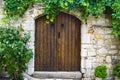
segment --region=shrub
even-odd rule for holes
[[[102,80],[106,78],[107,76],[107,67],[104,65],[100,66],[99,66],[95,68],[94,76],[95,75],[97,77],[102,78]]]
[[[7,71],[12,79],[13,80],[23,80],[23,78],[22,74],[25,70],[26,72],[27,66],[28,65],[26,65],[32,57],[32,50],[26,48],[26,44],[30,37],[30,35],[28,35],[22,32],[23,31],[21,27],[16,28],[9,26],[11,27],[0,27],[0,71]]]
[[[118,63],[114,69],[113,74],[118,77],[119,80],[120,80],[120,63]]]

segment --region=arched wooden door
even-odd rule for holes
[[[45,16],[43,16],[37,19],[36,20],[35,44],[35,71],[80,71],[80,60],[81,62],[80,55],[80,25],[81,25],[79,20],[73,16],[70,15],[65,13],[60,13],[57,17],[53,23],[47,24],[46,25]]]

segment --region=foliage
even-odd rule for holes
[[[115,0],[114,4],[112,6],[113,11],[112,15],[113,21],[113,29],[112,27],[113,32],[115,35],[116,36],[120,38],[120,1],[119,0]]]
[[[113,72],[115,76],[117,76],[119,79],[120,80],[120,63],[118,63],[114,69],[114,72]]]
[[[45,6],[45,8],[44,12],[47,16],[45,17],[52,22],[53,22],[57,14],[62,10],[68,10],[68,4],[72,3],[74,1],[72,0],[42,0],[42,1]]]
[[[107,70],[106,66],[102,65],[103,66],[99,66],[95,68],[94,76],[95,75],[97,77],[102,78],[102,80],[104,80],[107,76]]]
[[[22,17],[25,12],[29,6],[33,4],[34,1],[32,0],[5,0],[5,5],[4,9],[6,14],[8,15],[6,16],[13,17]]]
[[[41,2],[43,3],[45,8],[44,7],[44,12],[47,16],[45,17],[52,22],[53,22],[55,18],[59,13],[61,11],[63,11],[68,10],[66,11],[73,10],[78,10],[83,14],[81,15],[83,19],[84,20],[86,21],[88,16],[91,15],[98,17],[99,17],[104,13],[108,15],[108,16],[112,18],[112,26],[113,34],[115,34],[115,36],[120,38],[120,22],[119,24],[120,18],[120,1],[118,0],[6,0],[5,3],[5,5],[4,10],[7,16],[4,20],[5,22],[9,21],[8,18],[13,17],[19,16],[19,17],[23,16],[23,15],[29,6],[30,6],[35,2]]]
[[[10,75],[13,78],[17,78],[14,80],[23,80],[22,74],[25,70],[26,72],[27,67],[26,65],[31,58],[32,56],[32,50],[26,48],[26,44],[30,37],[30,36],[24,33],[22,33],[22,29],[21,27],[17,28],[15,28],[10,26],[8,27],[0,27],[0,35],[1,33],[0,38],[0,71],[7,71]]]

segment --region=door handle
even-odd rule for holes
[[[58,38],[60,38],[60,32],[58,32]]]

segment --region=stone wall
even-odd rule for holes
[[[87,24],[83,22],[80,17],[80,13],[79,11],[76,11],[72,12],[66,12],[69,14],[73,15],[78,18],[82,21],[81,27],[81,53],[80,51],[81,59],[81,70],[80,72],[84,75],[82,76],[84,80],[90,80],[94,79],[94,69],[99,65],[103,65],[103,64],[107,66],[109,75],[108,74],[109,78],[112,77],[113,70],[114,66],[120,59],[120,46],[119,48],[120,43],[118,39],[117,39],[112,35],[111,34],[111,28],[104,26],[110,26],[110,22],[108,18],[106,16],[100,17],[102,18],[97,19],[91,16],[88,17]],[[37,3],[28,9],[24,16],[17,21],[15,21],[11,22],[11,25],[19,26],[17,25],[22,24],[26,32],[30,32],[31,36],[31,38],[28,43],[27,46],[29,48],[33,50],[34,53],[35,45],[34,47],[35,37],[35,19],[43,15],[43,5],[39,3]],[[33,57],[30,61],[28,65],[28,68],[27,73],[31,75],[32,74],[34,73],[34,54]],[[1,20],[4,15],[2,13],[3,3],[0,3],[0,23],[1,21]],[[1,22],[0,24],[1,26]]]

